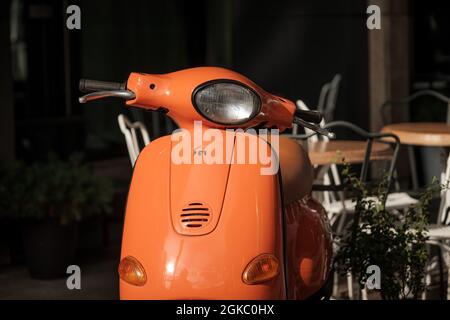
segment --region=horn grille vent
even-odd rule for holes
[[[182,209],[179,215],[179,219],[180,223],[184,229],[199,229],[204,227],[210,223],[211,217],[211,211],[209,207],[203,203],[199,202],[190,203]]]

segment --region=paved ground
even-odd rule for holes
[[[118,283],[117,268],[118,262],[113,255],[118,250],[114,249],[104,255],[106,256],[97,257],[94,262],[93,258],[87,259],[80,264],[81,272],[81,290],[68,290],[66,284],[66,279],[44,280],[37,280],[31,278],[25,266],[15,266],[0,272],[0,299],[76,299],[118,299]]]
[[[87,261],[80,265],[82,272],[82,277],[81,290],[68,290],[66,286],[66,279],[46,280],[37,280],[30,277],[25,266],[17,266],[0,272],[0,300],[5,299],[60,299],[67,300],[74,299],[105,300],[118,299],[118,293],[117,260],[111,257],[106,257],[95,262]],[[340,288],[340,295],[337,299],[348,299],[347,292],[347,288],[345,279],[341,279]],[[435,287],[428,292],[427,299],[439,299],[439,287]],[[369,299],[379,299],[379,297],[371,295]],[[433,283],[438,284],[438,279],[434,279]]]

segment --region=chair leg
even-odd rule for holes
[[[444,255],[444,259],[447,269],[447,294],[446,296],[447,300],[450,300],[450,252],[448,251],[446,251],[442,254]]]
[[[347,274],[347,282],[348,292],[348,296],[350,300],[354,300],[353,289],[353,279],[352,274],[353,273],[349,272]]]
[[[421,299],[423,300],[427,300],[427,288],[430,286],[431,282],[431,277],[429,273],[430,269],[428,268],[426,268],[426,273],[424,277],[425,287],[423,291],[422,290]]]
[[[438,261],[439,271],[440,289],[440,298],[441,300],[445,300],[445,294],[444,285],[443,281],[444,281],[443,262],[443,256],[444,252],[443,252],[442,248],[439,248]]]
[[[361,291],[361,294],[362,300],[368,300],[368,296],[367,289],[365,286]]]
[[[335,272],[333,276],[334,277],[333,282],[333,287],[332,296],[335,297],[339,297],[339,272]]]
[[[421,295],[421,299],[424,300],[428,299],[427,298],[427,290],[431,283],[431,278],[430,274],[433,269],[433,262],[431,258],[430,260],[431,255],[430,251],[430,246],[428,245],[426,246],[427,254],[428,258],[425,267],[424,284],[424,289]]]

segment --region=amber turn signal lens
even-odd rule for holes
[[[127,256],[121,260],[118,270],[120,278],[124,281],[130,284],[137,286],[143,286],[147,282],[147,278],[144,267],[142,265],[137,259],[131,256]]]
[[[248,264],[243,273],[242,278],[243,282],[250,285],[262,283],[270,280],[277,276],[279,272],[279,261],[274,255],[270,254],[262,254],[254,259]]]

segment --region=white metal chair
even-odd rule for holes
[[[447,293],[446,298],[450,301],[450,227],[450,190],[448,185],[450,181],[450,157],[448,157],[446,170],[441,179],[442,184],[445,186],[441,191],[441,203],[437,223],[433,225],[429,225],[427,235],[429,238],[427,242],[429,244],[438,246],[441,251],[442,258],[447,268]],[[427,272],[425,280],[428,287],[431,283],[431,274],[437,265],[436,261],[432,261],[427,268]],[[425,291],[423,297],[427,297]]]
[[[356,204],[352,199],[346,199],[344,192],[322,191],[321,196],[322,204],[326,210],[331,224],[335,230],[337,235],[342,234],[348,215],[354,214],[355,210]],[[392,192],[388,194],[387,200],[385,205],[388,210],[401,210],[416,204],[418,200],[411,197],[405,192],[399,192],[397,182],[395,185],[397,192]],[[318,171],[316,179],[325,185],[333,185],[337,186],[341,185],[341,180],[337,165],[334,164],[326,166],[322,166]],[[312,143],[316,142],[320,140],[325,141],[329,140],[326,136],[312,135],[306,141],[308,146]],[[350,299],[354,299],[353,292],[353,283],[352,274],[348,275],[347,283]],[[296,100],[297,107],[302,110],[310,110],[302,100]],[[336,276],[334,283],[333,294],[336,295],[338,288],[338,279]],[[312,130],[305,128],[305,132],[308,136],[314,132]],[[361,293],[363,295],[363,299],[367,297],[367,293],[364,289]],[[325,126],[325,120],[322,119],[321,126]],[[298,134],[296,129],[293,134]]]
[[[142,122],[137,121],[132,123],[125,115],[121,114],[118,117],[118,121],[120,129],[124,136],[131,163],[133,167],[141,150],[137,133],[138,129],[140,133],[145,147],[150,141],[149,135],[147,130],[145,126]]]
[[[426,242],[430,245],[434,245],[439,247],[441,256],[438,261],[432,260],[430,264],[426,267],[425,283],[427,287],[431,287],[431,274],[441,262],[440,261],[442,259],[446,266],[447,270],[447,290],[446,299],[450,301],[450,247],[449,243],[450,239],[450,225],[429,225],[427,234],[429,238]],[[426,290],[423,294],[423,299],[426,299]],[[441,281],[443,280],[441,277]]]
[[[358,220],[358,213],[354,211],[356,204],[346,199],[344,191],[340,191],[336,198],[331,191],[325,191],[323,190],[344,189],[340,188],[334,188],[340,185],[340,177],[338,173],[336,165],[331,165],[326,167],[327,170],[322,178],[325,184],[332,186],[329,188],[320,187],[321,192],[330,192],[328,199],[323,199],[324,208],[330,210],[329,214],[331,222],[334,226],[335,232],[340,235],[344,229],[344,225],[348,213],[353,213],[354,219]],[[367,182],[368,170],[370,163],[370,156],[373,143],[377,141],[377,143],[388,143],[384,139],[388,138],[392,140],[389,144],[394,145],[392,157],[389,160],[389,168],[387,178],[388,183],[387,188],[390,189],[391,182],[398,153],[399,145],[399,141],[397,136],[389,134],[389,137],[384,133],[370,133],[348,122],[342,121],[335,121],[324,126],[327,128],[344,128],[349,130],[366,140],[366,147],[364,159],[362,165],[360,178],[362,182]],[[347,277],[348,294],[350,299],[353,299],[353,278],[350,272]],[[300,139],[310,139],[315,133],[308,133],[305,135],[296,135]],[[336,295],[338,287],[338,275],[336,275],[334,283],[333,293]],[[338,211],[331,211],[337,206],[340,206]],[[329,172],[333,166],[335,174]],[[335,243],[336,248],[338,248],[338,243]],[[327,175],[332,177],[327,179]],[[364,291],[361,293],[364,295]]]
[[[319,125],[324,126],[326,122],[331,122],[334,118],[334,113],[338,95],[340,82],[342,78],[340,74],[336,74],[330,82],[323,85],[320,92],[317,108],[317,111],[321,112],[325,117]],[[327,185],[331,185],[331,177],[339,182],[339,176],[337,168],[336,165],[323,167],[318,176],[320,180],[323,180],[323,184]],[[325,192],[323,195],[325,203],[339,203],[333,193]],[[298,108],[302,110],[310,110],[303,101],[299,99],[296,102]],[[307,141],[308,144],[319,141],[319,137],[316,135],[312,135]],[[298,134],[298,126],[294,124],[293,131],[293,135]],[[312,130],[305,128],[305,134],[310,134],[314,132]],[[328,137],[320,137],[324,141],[329,141]]]

